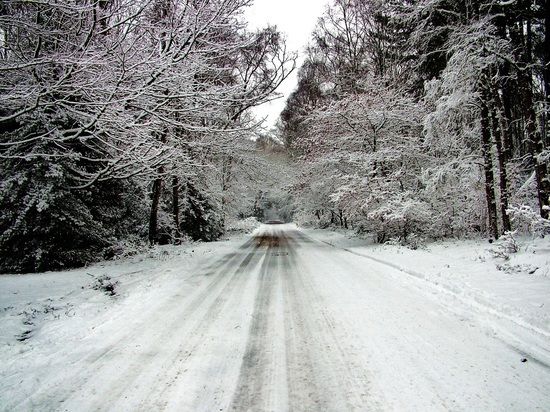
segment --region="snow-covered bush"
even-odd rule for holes
[[[550,220],[543,218],[529,206],[524,205],[519,207],[509,207],[507,211],[516,229],[524,233],[528,233],[534,236],[543,236],[550,233]]]
[[[298,210],[294,213],[294,217],[293,221],[299,226],[304,227],[321,227],[325,224],[321,222],[321,218],[313,212],[309,210]],[[326,228],[329,225],[325,225]]]
[[[520,247],[515,238],[516,233],[515,231],[513,232],[507,232],[501,236],[498,243],[500,248],[505,252],[510,254],[517,253],[520,249]]]
[[[260,223],[256,217],[251,217],[239,220],[235,220],[230,222],[226,225],[226,231],[230,233],[250,233],[254,230],[260,226]]]
[[[412,250],[425,249],[426,247],[425,239],[419,236],[414,233],[412,233],[407,237],[407,241],[406,246]]]
[[[111,245],[104,250],[103,255],[104,258],[110,260],[121,259],[137,255],[146,252],[150,245],[146,240],[144,236],[130,235],[126,237],[114,240]]]
[[[504,263],[502,264],[497,264],[496,267],[498,270],[510,275],[522,273],[533,275],[539,268],[533,266],[529,264],[522,264],[512,265],[508,263]]]
[[[377,241],[382,244],[391,238],[397,238],[402,239],[402,243],[408,244],[411,236],[413,244],[418,240],[418,236],[423,234],[431,221],[431,212],[427,204],[421,201],[414,199],[410,193],[398,193],[393,196],[389,196],[381,206],[374,208],[367,216],[365,227],[370,231],[377,234]]]
[[[507,232],[501,236],[496,244],[497,248],[495,249],[490,249],[489,251],[494,257],[499,258],[506,260],[510,260],[510,254],[516,253],[520,250],[520,246],[515,238],[516,231],[512,232]]]
[[[101,291],[110,296],[115,296],[117,293],[116,288],[119,283],[118,281],[114,280],[108,275],[103,275],[98,277],[94,277],[94,281],[91,286],[92,289]]]
[[[77,160],[81,154],[91,157],[92,153],[78,152],[76,144],[73,159],[68,157],[55,163],[44,157],[31,160],[5,160],[3,164],[6,168],[0,171],[0,272],[29,272],[59,269],[82,266],[102,258],[105,251],[132,232],[137,232],[136,228],[144,218],[144,210],[139,190],[129,182],[119,181],[99,182],[89,188],[75,189],[74,170],[82,168],[91,169],[100,165]],[[59,149],[52,145],[41,150],[49,151],[52,157],[59,156]]]
[[[425,239],[413,233],[406,237],[408,238],[399,237],[395,237],[391,238],[385,242],[385,244],[395,246],[401,246],[406,247],[412,250],[425,249],[426,247]]]

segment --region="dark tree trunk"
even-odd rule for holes
[[[182,235],[181,236],[180,224],[180,220],[179,197],[179,182],[178,178],[174,176],[172,179],[172,187],[173,209],[173,215],[175,230],[174,236],[175,238],[174,240],[175,244],[180,244]]]
[[[517,80],[519,95],[521,115],[524,122],[523,141],[535,174],[540,213],[542,217],[549,218],[550,194],[550,183],[548,179],[548,172],[546,163],[540,156],[544,150],[544,142],[545,138],[542,133],[537,133],[536,118],[533,93],[532,50],[532,24],[531,20],[532,0],[518,1],[518,7],[521,12],[519,20],[515,20],[509,27],[510,38],[516,51],[517,73]]]
[[[233,159],[231,156],[222,156],[221,163],[221,200],[221,211],[222,219],[221,223],[223,228],[225,229],[226,205],[227,201],[226,200],[227,191],[229,190],[232,179],[232,175]]]
[[[159,177],[153,181],[152,196],[152,200],[150,216],[149,223],[149,241],[151,245],[157,243],[158,239],[158,212],[162,190],[163,183],[163,179]]]
[[[507,136],[508,138],[508,146],[509,160],[516,156],[520,156],[517,149],[521,148],[521,141],[523,140],[521,137],[521,131],[519,126],[519,122],[515,121],[508,124]],[[512,112],[512,107],[513,105],[511,99],[512,92],[508,89],[503,87],[502,93],[502,97],[500,101],[502,103],[501,110],[503,108],[504,118],[509,119],[513,119]]]
[[[509,158],[508,147],[507,127],[508,123],[504,117],[504,111],[500,109],[498,93],[499,92],[495,90],[493,102],[494,110],[492,115],[494,138],[496,146],[496,152],[499,169],[500,208],[502,223],[502,228],[504,232],[510,231],[511,227],[510,220],[507,211],[509,204],[508,179],[507,176],[507,163]]]
[[[547,166],[546,162],[538,157],[544,152],[544,145],[542,133],[537,133],[534,122],[530,123],[527,130],[531,154],[532,154],[535,166],[535,173],[537,185],[540,213],[543,218],[548,219],[550,218],[550,183]],[[530,114],[534,120],[535,112],[531,107]]]
[[[152,196],[151,194],[152,201],[149,222],[149,240],[150,244],[154,244],[158,242],[158,213],[161,197],[163,185],[163,179],[164,169],[161,165],[158,169],[158,177],[154,180],[152,190]],[[162,143],[166,143],[167,139],[167,130],[164,130],[160,133],[159,140]]]
[[[544,2],[545,11],[544,18],[545,22],[544,27],[545,27],[544,50],[544,78],[545,92],[546,110],[544,129],[544,135],[546,135],[546,146],[550,145],[550,134],[548,130],[550,121],[550,115],[548,111],[550,108],[550,5],[548,1]]]
[[[498,231],[497,212],[495,193],[495,185],[493,171],[493,162],[491,152],[492,145],[491,136],[489,110],[487,104],[488,104],[487,93],[484,93],[483,100],[481,103],[481,130],[482,144],[481,149],[484,162],[485,186],[486,199],[487,203],[488,221],[488,227],[489,233],[494,239],[498,239],[499,235]]]
[[[550,182],[548,178],[548,174],[546,162],[540,157],[544,150],[544,138],[541,133],[537,133],[536,122],[536,115],[534,105],[533,93],[532,72],[530,66],[531,60],[528,46],[523,55],[524,69],[519,72],[518,81],[520,85],[523,113],[525,124],[525,135],[529,153],[534,169],[536,179],[540,213],[542,217],[548,219],[550,214]],[[532,36],[529,29],[527,34],[528,39]],[[531,41],[529,39],[526,44],[529,45]],[[530,23],[526,26],[530,29]]]

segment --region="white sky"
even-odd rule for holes
[[[280,31],[286,34],[288,50],[299,51],[298,68],[303,60],[304,49],[310,39],[311,34],[318,19],[322,14],[328,0],[255,0],[253,5],[246,10],[245,17],[249,24],[249,29],[261,28],[269,24],[277,26]],[[291,94],[296,85],[297,68],[294,73],[282,83],[278,91],[285,96],[255,109],[255,113],[260,117],[268,117],[266,125],[269,128],[273,126],[284,106],[286,98]]]

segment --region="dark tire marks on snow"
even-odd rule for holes
[[[249,251],[235,270],[235,266],[243,254],[236,254],[230,258],[224,266],[215,272],[215,280],[204,292],[199,294],[188,307],[188,310],[181,313],[182,317],[190,317],[214,295],[215,298],[209,305],[205,313],[196,324],[194,328],[188,329],[188,325],[184,322],[180,322],[180,327],[175,329],[174,334],[183,342],[162,370],[162,374],[157,380],[160,384],[152,388],[142,403],[143,406],[150,405],[149,399],[162,399],[171,388],[171,382],[175,382],[181,369],[185,367],[185,360],[193,355],[197,348],[203,341],[216,320],[227,306],[228,301],[244,288],[252,267],[259,263],[263,255],[254,249],[250,250],[250,245],[247,241]],[[219,292],[215,292],[216,285],[226,279],[225,284]]]
[[[274,373],[268,350],[273,343],[273,305],[275,289],[278,285],[279,273],[277,254],[276,250],[280,250],[279,246],[273,247],[270,240],[266,245],[268,250],[260,271],[260,277],[254,303],[253,313],[248,335],[248,340],[243,358],[236,389],[231,403],[230,410],[240,411],[253,410],[266,410],[269,405],[269,399],[265,399],[266,387],[270,380],[270,373]],[[257,243],[262,246],[264,241]]]
[[[330,410],[362,410],[366,407],[370,410],[377,409],[376,405],[369,405],[367,401],[369,387],[367,373],[359,367],[352,349],[341,347],[335,329],[342,330],[342,326],[322,307],[322,298],[312,277],[301,273],[299,250],[305,244],[310,244],[312,240],[298,231],[287,231],[279,239],[273,232],[258,241],[258,245],[267,247],[268,251],[261,269],[246,349],[230,410],[297,410],[301,411]],[[275,400],[273,392],[280,386],[286,387],[284,400]],[[284,346],[284,355],[275,359],[272,352],[275,346]],[[282,329],[282,337],[273,331],[277,328]],[[283,325],[276,325],[278,320]],[[283,366],[275,363],[284,362]]]
[[[283,257],[283,278],[285,302],[285,332],[287,336],[287,368],[289,397],[292,410],[376,410],[377,406],[368,403],[369,381],[367,372],[360,367],[355,352],[355,348],[341,346],[336,330],[342,333],[346,328],[336,319],[330,315],[312,275],[306,275],[297,263],[301,260],[298,255],[299,247],[292,243],[288,255]],[[297,231],[296,238],[300,242],[312,242],[308,237]]]
[[[230,253],[215,261],[198,273],[195,277],[207,279],[204,287],[198,289],[195,296],[185,299],[177,291],[150,315],[143,316],[131,335],[121,336],[118,344],[112,344],[86,357],[85,362],[109,365],[104,359],[124,356],[123,350],[130,345],[139,349],[116,373],[119,385],[102,388],[101,383],[106,375],[110,375],[109,379],[113,379],[112,370],[106,367],[101,367],[80,381],[80,385],[85,387],[90,386],[94,391],[101,392],[114,403],[136,387],[141,376],[149,372],[143,367],[144,357],[149,362],[155,362],[156,355],[162,348],[162,342],[180,338],[182,343],[177,351],[171,358],[171,362],[164,366],[162,375],[155,378],[156,383],[142,394],[142,404],[150,406],[152,397],[164,394],[176,379],[181,362],[176,360],[190,356],[204,337],[214,318],[219,315],[228,299],[246,280],[243,276],[249,266],[258,263],[263,255],[257,253],[250,240],[238,252]],[[142,327],[146,328],[149,323],[164,323],[166,327],[155,343],[144,344],[140,339]],[[58,394],[54,396],[61,398],[65,404],[78,403],[78,400],[73,398],[72,390],[68,390],[65,395]],[[203,305],[209,305],[203,317],[190,326],[188,320],[203,313]]]

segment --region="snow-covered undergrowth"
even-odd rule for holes
[[[226,229],[228,234],[243,233],[250,233],[256,229],[262,224],[254,217],[250,217],[245,219],[233,221],[228,222]]]

